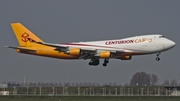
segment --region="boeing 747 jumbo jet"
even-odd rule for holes
[[[56,44],[48,43],[44,42],[30,31],[21,24],[19,23],[12,23],[11,25],[17,39],[19,43],[19,47],[7,46],[9,48],[16,49],[17,52],[26,54],[42,56],[55,58],[62,59],[90,59],[89,65],[94,66],[95,66],[99,65],[100,59],[104,59],[104,61],[103,66],[107,66],[108,62],[109,64],[109,59],[131,60],[132,56],[137,55],[144,55],[156,53],[157,55],[156,60],[158,61],[160,60],[159,56],[161,52],[168,50],[174,47],[176,43],[166,38],[162,35],[157,34],[149,35],[144,35],[132,37],[121,39],[106,40],[100,41],[80,42],[66,43]]]

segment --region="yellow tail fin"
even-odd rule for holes
[[[11,23],[12,28],[17,39],[20,46],[25,47],[38,46],[38,44],[33,43],[29,41],[29,38],[32,39],[37,42],[44,42],[42,40],[35,35],[21,24],[19,23]]]

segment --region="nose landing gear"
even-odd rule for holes
[[[160,61],[160,56],[159,58],[160,53],[158,53],[156,59],[156,61]]]

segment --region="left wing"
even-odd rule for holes
[[[63,52],[67,54],[69,54],[70,48],[69,46],[65,46],[58,44],[44,43],[46,42],[40,42],[30,41],[32,42],[43,45],[52,47],[56,48],[54,50],[61,52]],[[86,49],[88,48],[84,49],[82,48],[80,49],[81,53],[82,54],[78,54],[80,55],[79,58],[80,59],[88,59],[92,57],[97,53],[96,49]]]
[[[99,58],[101,52],[108,51],[106,50],[99,50],[90,48],[86,48],[72,47],[66,46],[59,44],[54,44],[42,42],[37,42],[31,39],[28,40],[31,42],[32,42],[43,45],[52,47],[56,48],[54,50],[61,52],[64,52],[65,54],[69,54],[71,53],[71,49],[74,49],[74,52],[77,53],[79,52],[80,53],[75,55],[79,55],[79,59],[86,59],[95,58],[93,57]],[[123,50],[121,51],[109,51],[109,54],[113,55],[114,54],[118,54],[116,53],[120,54],[126,52]]]

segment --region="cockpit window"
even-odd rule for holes
[[[159,38],[164,38],[164,36],[159,36]]]

